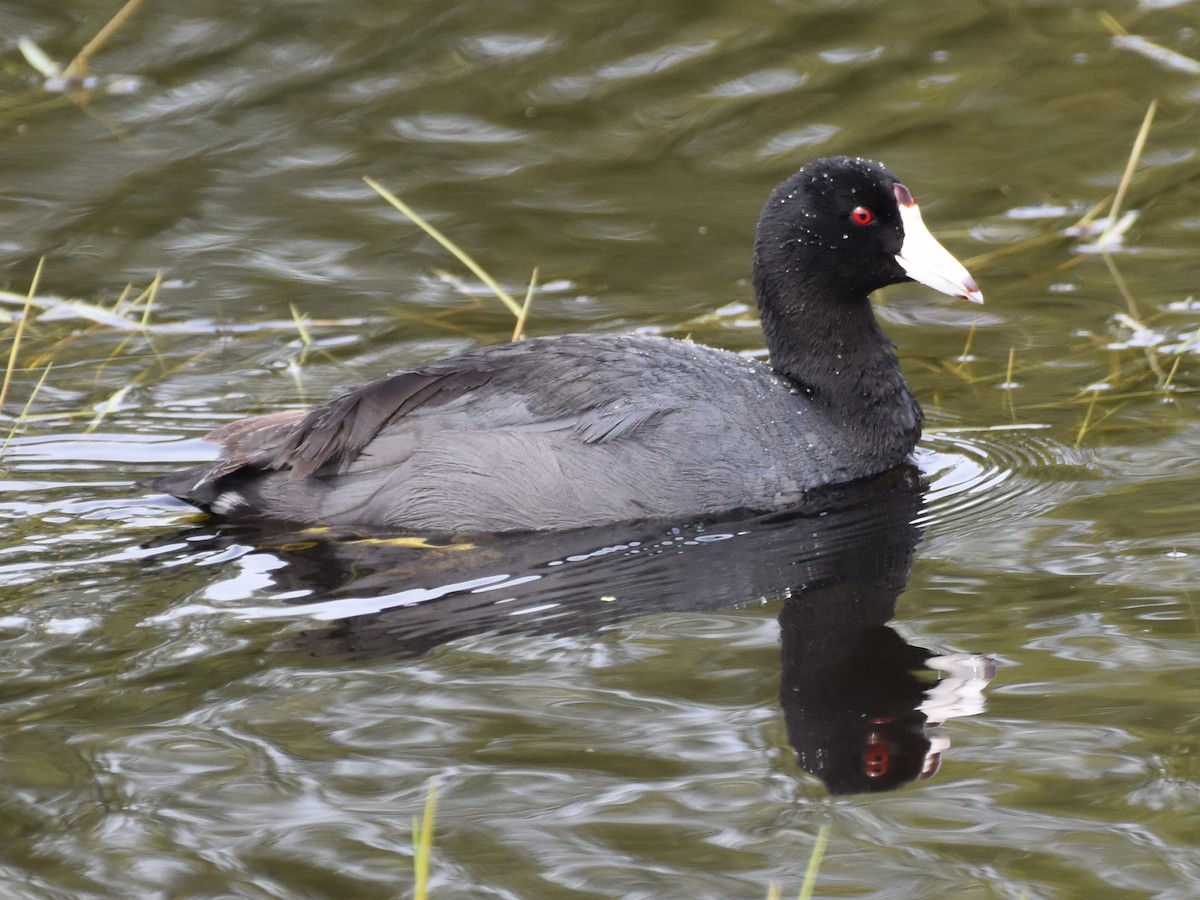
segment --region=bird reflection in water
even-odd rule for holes
[[[916,469],[903,467],[871,481],[840,486],[813,497],[810,509],[685,526],[621,525],[575,531],[436,541],[390,536],[249,530],[244,526],[210,529],[211,541],[249,544],[283,562],[270,576],[290,606],[246,611],[250,615],[307,615],[333,621],[275,645],[277,650],[301,650],[319,655],[419,655],[454,639],[486,633],[587,634],[629,618],[669,612],[712,611],[781,600],[781,707],[799,764],[837,794],[891,790],[936,773],[949,742],[938,727],[947,719],[984,711],[983,689],[995,673],[991,658],[969,654],[938,655],[908,643],[889,625],[919,542],[923,487]]]

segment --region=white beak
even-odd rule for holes
[[[895,258],[910,278],[943,293],[977,303],[983,303],[983,296],[977,285],[962,264],[939,243],[924,224],[918,207],[907,187],[896,183],[894,190],[899,207],[905,237],[900,251]]]

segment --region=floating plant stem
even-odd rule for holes
[[[1114,46],[1132,51],[1168,69],[1192,75],[1200,74],[1200,61],[1158,44],[1138,35],[1132,35],[1109,13],[1102,11],[1099,15],[1101,22],[1113,35],[1112,42]]]
[[[1099,395],[1099,388],[1095,388],[1092,393],[1091,400],[1087,408],[1084,419],[1077,433],[1074,445],[1076,449],[1081,445],[1084,438],[1090,425],[1091,420]]]
[[[119,389],[106,400],[98,406],[96,414],[84,430],[85,433],[91,433],[98,427],[108,414],[119,410],[123,402],[134,385],[128,384]]]
[[[18,41],[18,48],[27,63],[45,79],[60,78],[62,74],[60,66],[38,45],[31,39],[27,37],[21,37]]]
[[[798,900],[811,900],[827,842],[830,828],[829,824],[823,824],[820,829],[806,870],[805,877],[798,895]],[[782,900],[782,893],[777,883],[773,882],[769,886],[766,900]]]
[[[1005,392],[1006,402],[1013,422],[1017,422],[1017,415],[1015,407],[1014,393],[1018,385],[1013,379],[1015,364],[1015,347],[1010,346],[1004,382],[1000,386]]]
[[[364,181],[390,204],[438,242],[458,259],[495,294],[514,316],[520,319],[522,313],[520,305],[468,254],[439,230],[409,207],[406,203],[369,176],[364,176]]]
[[[18,353],[19,348],[26,324],[30,317],[31,310],[45,260],[43,256],[39,261],[32,280],[21,315],[15,326],[13,338],[2,384],[0,384],[0,410],[7,396]]]
[[[1102,247],[1106,246],[1114,237],[1119,236],[1116,231],[1122,205],[1135,170],[1144,149],[1157,108],[1157,100],[1153,100],[1147,110],[1132,149],[1111,206],[1106,226],[1097,243]]]
[[[88,65],[91,59],[115,33],[119,30],[145,0],[129,0],[124,5],[94,37],[85,45],[63,71],[61,76],[65,82],[80,84],[86,76]]]
[[[21,429],[28,416],[29,411],[34,401],[45,381],[54,363],[48,363],[44,369],[20,413],[16,418],[3,444],[0,448],[0,458],[2,458],[17,431]]]
[[[419,823],[414,816],[413,823],[413,839],[414,855],[413,860],[415,884],[414,900],[428,900],[429,867],[433,841],[434,823],[436,808],[436,787],[431,786],[427,795],[422,819]]]
[[[1159,388],[1166,391],[1173,390],[1173,381],[1182,360],[1183,355],[1180,353],[1176,355],[1169,372]]]
[[[132,308],[136,308],[137,305],[144,300],[145,304],[140,322],[140,327],[143,331],[148,328],[151,311],[157,298],[157,292],[162,283],[162,273],[159,271],[147,289],[133,301]]]
[[[312,342],[311,334],[308,329],[307,324],[307,317],[298,310],[294,303],[289,303],[289,308],[299,336],[303,346],[307,348],[311,346]]]
[[[960,368],[964,367],[971,358],[971,352],[977,331],[977,323],[972,321],[967,334],[964,346],[958,358],[960,364]]]
[[[1129,186],[1145,146],[1157,108],[1157,99],[1150,104],[1145,115],[1116,191],[1112,198],[1109,214],[1098,238],[1087,248],[1093,251],[1105,252],[1120,240],[1136,218],[1137,213],[1130,213],[1122,217],[1120,213]],[[1094,206],[1063,233],[1071,237],[1086,237],[1096,233],[1095,217],[1109,204],[1109,197]]]
[[[538,276],[538,269],[536,266],[532,273],[531,278],[524,301],[520,309],[515,326],[512,338],[513,342],[521,340],[524,337],[523,332],[529,309],[531,305],[534,294]]]
[[[814,893],[818,874],[827,843],[831,825],[827,823],[821,826],[807,867],[804,881],[797,900],[810,900]]]

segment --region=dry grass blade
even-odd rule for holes
[[[289,308],[296,327],[301,345],[298,354],[288,360],[286,368],[295,383],[298,395],[303,399],[306,395],[304,384],[302,367],[313,344],[311,333],[308,327],[308,317],[299,311],[294,303],[289,303]]]
[[[1144,330],[1137,308],[1135,299],[1111,256],[1106,253],[1102,257],[1127,305],[1132,327]],[[1148,365],[1160,384],[1164,383],[1165,376],[1157,360],[1156,352],[1154,346],[1144,346],[1143,350]]]
[[[964,368],[966,364],[972,360],[971,352],[976,334],[977,330],[977,322],[973,320],[970,325],[963,349],[958,358],[959,365]]]
[[[113,17],[79,52],[63,71],[62,76],[65,81],[78,83],[82,81],[86,75],[88,65],[91,59],[124,24],[145,0],[129,0]]]
[[[1096,204],[1071,226],[1064,230],[1064,234],[1070,237],[1091,236],[1096,230],[1094,220],[1111,201],[1110,212],[1100,235],[1091,248],[1103,252],[1122,237],[1136,218],[1136,212],[1121,217],[1120,212],[1129,186],[1145,145],[1157,108],[1157,100],[1151,103],[1145,115],[1115,195]]]
[[[1109,13],[1102,11],[1099,15],[1101,22],[1113,35],[1114,46],[1135,52],[1166,68],[1179,72],[1193,75],[1200,74],[1200,61],[1136,35],[1132,35]]]
[[[85,429],[83,433],[92,433],[109,414],[120,410],[126,397],[134,386],[130,384],[124,386],[118,390],[105,401],[98,406],[96,414]]]
[[[30,409],[52,368],[54,363],[48,363],[34,387],[21,412],[14,422],[3,444],[0,448],[0,459],[4,456],[10,443],[27,418]]]
[[[1086,411],[1084,419],[1077,433],[1074,445],[1076,449],[1080,447],[1085,436],[1090,426],[1092,418],[1099,395],[1099,389],[1095,389],[1092,393],[1090,402]]]
[[[1015,347],[1010,347],[1008,356],[1008,360],[1004,382],[1000,386],[1005,392],[1005,398],[1012,419],[1015,424],[1017,417],[1014,398],[1015,390],[1020,385],[1014,381],[1015,357]]]
[[[1098,242],[1101,246],[1105,246],[1114,235],[1118,222],[1122,205],[1135,170],[1144,149],[1157,108],[1157,99],[1150,104],[1136,138],[1112,204],[1106,226]]]
[[[44,50],[28,37],[21,37],[18,42],[18,48],[27,63],[45,79],[61,78],[61,70],[59,66]]]
[[[125,285],[125,287],[114,304],[112,310],[113,314],[122,315],[124,311],[124,307],[128,300],[129,296],[132,292],[132,283]]]
[[[828,840],[830,829],[830,824],[823,824],[820,829],[807,867],[804,881],[799,896],[799,900],[810,900],[814,893],[818,874]]]
[[[1101,11],[1098,16],[1102,24],[1115,36],[1127,36],[1128,32],[1119,22],[1116,18],[1106,11]]]
[[[415,885],[414,900],[427,900],[428,894],[429,867],[433,841],[434,821],[436,810],[436,787],[430,787],[426,800],[422,820],[418,823],[414,816],[413,823],[414,869]]]
[[[538,277],[538,268],[534,267],[529,286],[527,290],[525,298],[517,318],[512,338],[514,342],[523,339],[524,335],[523,333],[528,311],[531,305]]]
[[[45,261],[44,257],[39,259],[26,299],[22,314],[16,325],[4,376],[3,381],[0,385],[0,409],[2,409],[9,390],[22,336],[29,317]]]
[[[1112,40],[1113,46],[1131,51],[1166,69],[1188,75],[1200,75],[1200,61],[1137,35],[1117,35]]]
[[[312,345],[312,339],[311,334],[308,328],[308,321],[307,316],[301,313],[297,308],[294,303],[289,303],[289,308],[299,336],[303,346],[307,348]]]
[[[1173,390],[1173,383],[1174,379],[1183,357],[1181,353],[1176,355],[1175,359],[1170,370],[1160,388],[1165,391],[1169,391]]]
[[[149,321],[157,298],[157,294],[163,282],[162,276],[159,272],[150,285],[133,299],[128,300],[133,287],[128,284],[111,308],[81,300],[50,296],[35,296],[0,290],[0,305],[15,305],[28,306],[38,311],[37,321],[48,322],[66,319],[81,319],[100,325],[127,332],[148,332],[155,330]],[[135,312],[141,306],[140,319],[135,317]]]
[[[144,302],[143,314],[138,326],[144,331],[148,330],[151,311],[157,298],[157,294],[163,280],[161,271],[156,273],[155,278],[146,290],[133,301],[131,309],[136,308],[139,304]]]
[[[515,317],[521,319],[521,306],[477,263],[469,255],[434,226],[423,218],[397,197],[369,176],[364,176],[364,181],[390,204],[413,222],[450,252],[486,285],[504,304]]]
[[[1080,234],[1087,233],[1090,228],[1093,221],[1105,208],[1111,201],[1113,197],[1109,196],[1093,205],[1083,216],[1064,232],[1069,236],[1074,236]]]
[[[827,843],[830,829],[829,824],[823,824],[820,829],[806,870],[805,877],[798,895],[798,900],[811,900],[815,889],[818,874]],[[782,900],[782,893],[780,887],[774,882],[770,882],[766,900]]]
[[[997,386],[1001,389],[1010,391],[1019,386],[1013,379],[1015,367],[1015,346],[1010,346],[1005,375],[1003,381]]]

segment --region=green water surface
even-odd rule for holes
[[[286,2],[145,4],[92,61],[95,90],[70,96],[48,89],[17,48],[24,36],[64,63],[117,11],[115,0],[53,4],[0,0],[0,287],[24,295],[43,256],[39,295],[105,306],[162,278],[145,331],[53,303],[27,321],[0,427],[4,437],[50,366],[0,465],[0,894],[12,898],[412,896],[412,818],[439,786],[431,895],[441,898],[765,897],[772,882],[795,897],[822,826],[829,835],[816,895],[897,898],[1191,898],[1200,895],[1200,527],[1200,73],[1200,4],[851,0],[819,2]],[[988,301],[977,310],[913,284],[889,288],[876,300],[929,421],[919,460],[936,487],[891,628],[915,647],[994,660],[986,711],[946,721],[941,771],[890,793],[835,795],[799,765],[780,710],[780,597],[738,592],[691,610],[665,602],[577,630],[484,629],[408,655],[279,650],[315,621],[286,611],[317,578],[251,541],[188,542],[185,513],[135,489],[132,482],[205,455],[199,436],[233,417],[313,402],[368,377],[509,337],[512,317],[440,247],[387,206],[361,180],[372,175],[422,211],[518,296],[539,268],[529,333],[650,331],[760,353],[748,268],[754,221],[770,188],[809,159],[842,152],[879,158],[911,187],[932,230],[971,268]],[[1158,108],[1124,209],[1139,214],[1106,257],[1066,230],[1115,190],[1150,103]],[[400,587],[435,588],[441,571],[429,571]],[[1138,39],[1115,41],[1101,11]],[[7,321],[0,353],[7,360],[16,327]],[[609,591],[599,566],[592,599]]]

